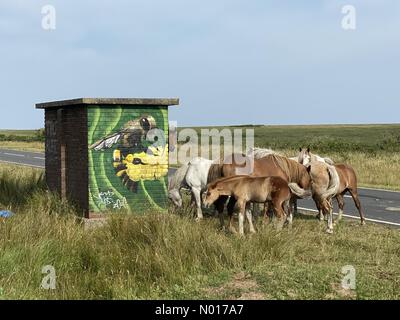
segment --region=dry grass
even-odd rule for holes
[[[10,141],[0,141],[0,149],[8,149],[24,151],[37,152],[44,152],[45,148],[45,144],[42,142],[30,142]]]
[[[331,152],[322,155],[325,157],[329,157],[337,163],[345,163],[351,165],[355,170],[358,176],[359,186],[381,188],[391,190],[400,190],[399,171],[400,173],[400,153],[381,152],[377,154],[360,152]],[[297,154],[290,150],[281,150],[279,151],[288,156],[294,156]]]

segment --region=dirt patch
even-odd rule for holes
[[[337,299],[337,298],[350,300],[358,298],[355,290],[347,289],[343,288],[340,284],[335,283],[331,285],[333,292],[327,295],[326,298],[329,299]]]
[[[264,300],[268,298],[260,291],[259,286],[255,280],[251,278],[251,276],[243,272],[241,272],[233,276],[232,280],[218,287],[214,287],[205,289],[206,294],[208,295],[220,297],[229,300]]]

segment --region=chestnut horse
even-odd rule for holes
[[[294,183],[291,189],[293,193],[291,201],[293,201],[297,198],[306,198],[310,196],[311,180],[306,167],[296,161],[287,158],[276,154],[271,154],[259,159],[253,159],[242,154],[234,154],[224,159],[223,163],[210,165],[208,181],[214,181],[219,178],[236,176],[237,175],[250,175],[254,177],[267,177],[274,176],[282,178],[288,183]],[[216,202],[216,206],[219,212],[221,227],[224,225],[223,212],[224,205],[228,196],[221,196]],[[231,196],[228,206],[228,214],[232,216],[236,200]]]
[[[338,220],[342,219],[342,217],[344,210],[344,195],[349,192],[358,210],[362,225],[366,224],[365,223],[365,218],[361,203],[359,199],[356,173],[352,167],[346,164],[335,164],[333,165],[336,170],[339,177],[340,184],[335,197],[338,203],[339,209],[339,213]],[[302,152],[302,155],[299,155],[299,160],[302,164],[308,162],[308,165],[312,165],[317,163],[319,161],[313,159],[309,149]],[[317,206],[320,214],[320,219],[323,219],[322,211],[317,202]]]
[[[252,215],[249,207],[250,203],[272,203],[275,212],[278,218],[278,227],[280,230],[285,221],[285,217],[290,215],[291,184],[288,184],[287,181],[279,177],[253,177],[247,175],[235,176],[221,179],[209,184],[207,188],[207,192],[204,201],[206,207],[210,206],[222,196],[229,196],[237,201],[239,209],[239,234],[244,235],[244,214],[246,214],[250,227],[250,233],[256,233],[252,221]],[[230,229],[233,229],[232,224],[232,217],[230,220]],[[287,216],[285,211],[288,212]]]

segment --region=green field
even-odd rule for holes
[[[117,214],[111,216],[106,224],[100,227],[88,230],[76,216],[75,208],[46,191],[40,170],[0,165],[0,208],[8,208],[17,214],[13,218],[0,219],[0,299],[400,299],[400,278],[397,273],[400,262],[400,235],[399,230],[372,224],[362,227],[356,221],[342,221],[335,229],[335,234],[329,236],[325,232],[326,224],[308,216],[301,216],[295,219],[292,229],[286,228],[279,232],[271,226],[257,222],[258,234],[242,238],[220,231],[217,218],[210,217],[196,224],[187,210],[175,210],[171,207],[170,214],[151,212],[143,216]],[[45,290],[40,288],[43,279],[42,268],[49,265],[54,266],[56,274],[56,290]],[[349,265],[354,267],[356,274],[356,290],[344,290],[341,285],[343,277],[342,268]]]
[[[378,153],[382,151],[395,152],[400,152],[400,124],[393,124],[379,125],[324,125],[290,126],[245,126],[228,127],[231,129],[254,129],[255,145],[261,147],[267,147],[275,149],[280,149],[297,151],[299,147],[304,147],[309,146],[317,152],[344,152],[353,151]],[[210,127],[199,128],[194,128],[198,133],[202,129],[210,129]],[[215,127],[220,130],[227,127]]]
[[[13,135],[18,136],[22,136],[31,137],[36,135],[37,130],[0,130],[0,135],[4,135],[8,136]]]

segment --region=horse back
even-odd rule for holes
[[[340,179],[341,189],[345,190],[346,189],[357,189],[357,177],[355,171],[350,165],[344,164],[335,164],[336,172],[337,170]]]
[[[267,157],[266,158],[256,159],[254,161],[254,167],[253,174],[251,175],[258,177],[278,177],[286,181],[287,182],[288,181],[288,177],[282,169],[278,166],[276,162],[272,161],[271,158]]]

